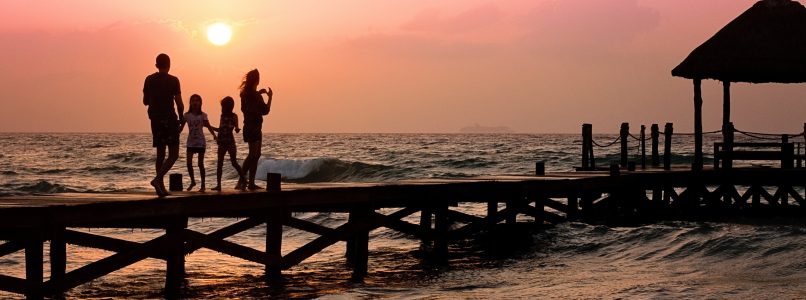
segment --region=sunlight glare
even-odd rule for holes
[[[209,41],[213,44],[218,46],[222,46],[228,43],[232,36],[232,31],[229,25],[222,22],[218,22],[208,26],[207,31],[207,36]]]

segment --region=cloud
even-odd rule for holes
[[[627,45],[638,35],[659,27],[660,13],[650,8],[639,5],[636,0],[612,0],[604,1],[582,0],[551,0],[539,4],[525,14],[516,17],[518,25],[524,30],[523,41],[530,45],[539,49],[551,50],[556,53],[560,53],[570,50],[574,52],[590,50],[595,48],[609,50]]]
[[[424,10],[409,21],[402,25],[400,29],[416,32],[434,32],[448,34],[468,33],[494,27],[503,21],[505,15],[495,3],[487,3],[466,10],[454,15],[445,15],[439,10],[434,9]]]

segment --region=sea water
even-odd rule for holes
[[[369,274],[362,283],[350,282],[350,268],[344,257],[345,244],[338,243],[285,272],[284,284],[265,284],[261,265],[203,249],[186,256],[187,282],[183,290],[185,298],[253,298],[400,299],[507,298],[511,299],[708,298],[783,299],[806,298],[806,227],[801,220],[771,220],[734,223],[698,222],[664,222],[634,227],[610,227],[567,222],[544,230],[525,229],[474,238],[451,244],[448,264],[433,263],[421,253],[419,241],[392,230],[380,229],[370,232]],[[576,134],[265,134],[258,175],[270,172],[282,173],[284,182],[391,182],[404,179],[443,178],[465,178],[485,175],[532,174],[536,161],[545,161],[547,171],[571,171],[580,164],[581,140]],[[0,197],[36,194],[130,192],[149,192],[154,169],[154,152],[149,134],[68,134],[0,133]],[[165,262],[148,259],[68,291],[67,298],[160,298],[164,282]],[[68,245],[68,272],[112,253]],[[159,230],[121,229],[82,229],[90,232],[135,241],[146,241],[163,233]],[[680,134],[673,141],[673,163],[686,164],[693,158],[692,137]],[[262,251],[265,246],[265,227],[257,227],[228,239]],[[23,251],[0,258],[0,274],[24,277]],[[313,234],[285,228],[283,250],[285,254],[315,238]],[[335,227],[347,221],[345,214],[305,213],[295,217]],[[215,218],[190,220],[189,228],[202,232],[212,231],[237,220]],[[209,140],[205,163],[208,193],[215,184],[215,144]],[[595,148],[597,163],[604,166],[618,159],[618,145],[607,148]],[[224,164],[223,188],[232,189],[238,177],[228,162]],[[182,173],[188,182],[184,149],[171,173]],[[635,139],[630,139],[630,157],[636,161],[641,149]],[[615,140],[616,135],[596,135],[594,140],[603,145]],[[239,159],[245,158],[246,146],[238,143]],[[469,208],[470,212],[482,215],[487,207]],[[0,293],[1,298],[20,298],[17,294]],[[706,136],[708,146],[719,136]],[[711,157],[706,146],[706,164]]]

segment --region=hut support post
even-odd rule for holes
[[[629,127],[629,123],[621,123],[620,134],[621,151],[620,156],[620,165],[622,168],[626,168],[628,164],[628,143]]]
[[[673,123],[666,123],[664,133],[664,170],[671,170],[671,150],[673,130]]]
[[[729,123],[725,124],[723,128],[723,136],[724,140],[723,147],[724,156],[722,166],[723,168],[728,170],[732,169],[732,161],[733,163],[732,156],[733,152],[734,132],[734,128],[733,124],[729,122]]]
[[[652,143],[651,148],[652,166],[657,168],[660,164],[659,147],[659,128],[658,124],[652,124],[650,128],[651,134],[650,132]]]
[[[703,102],[701,88],[701,79],[693,79],[694,91],[694,117],[695,125],[694,123],[695,143],[695,157],[692,166],[692,171],[698,171],[703,169],[703,141],[702,118],[702,106]]]

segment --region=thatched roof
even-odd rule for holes
[[[788,83],[806,82],[806,7],[796,1],[786,0],[762,0],[729,23],[712,37],[693,51],[682,63],[672,70],[672,75],[692,79],[713,79],[723,81],[761,83],[771,82]]]

